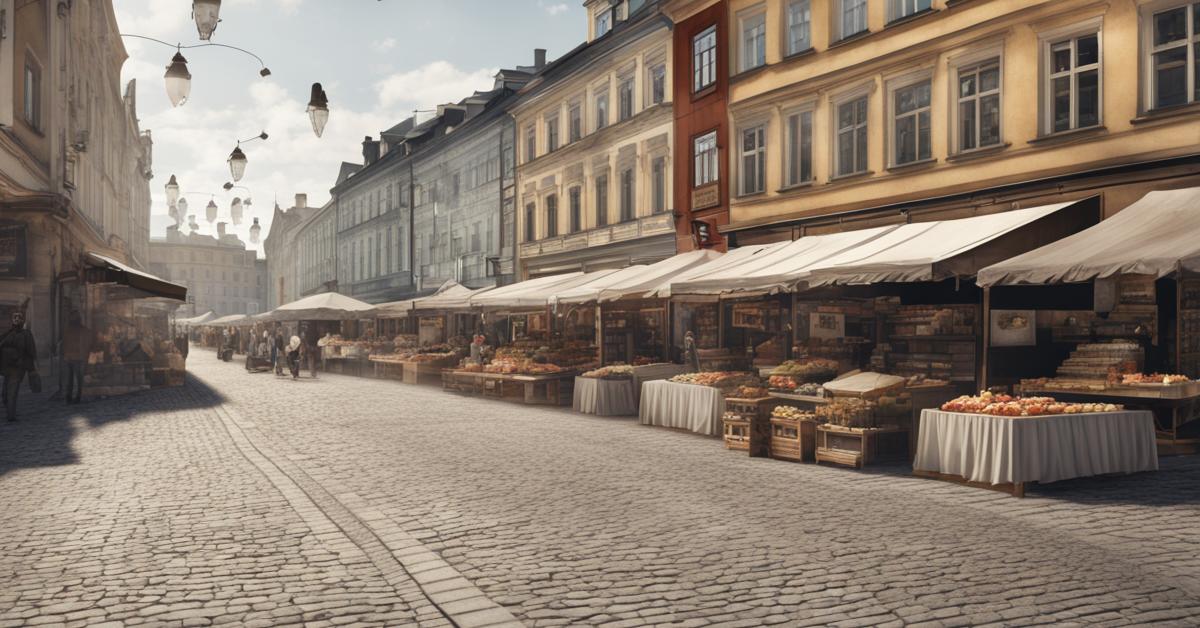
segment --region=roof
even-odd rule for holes
[[[340,166],[335,185],[339,185],[362,169],[363,165],[343,161]]]
[[[1179,270],[1200,271],[1200,187],[1151,192],[1113,216],[1085,230],[987,267],[979,271],[978,282],[981,286],[1025,284],[1079,283],[1121,274],[1141,274],[1163,277]]]

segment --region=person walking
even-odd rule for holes
[[[275,374],[278,376],[283,374],[284,362],[286,358],[284,354],[286,347],[286,343],[282,328],[277,327],[274,340],[272,347],[272,359],[275,369]]]
[[[72,311],[69,320],[69,325],[64,338],[64,357],[67,367],[67,387],[65,399],[66,404],[77,404],[81,400],[85,368],[91,343],[91,330],[84,325],[78,311]]]
[[[3,376],[3,401],[7,421],[13,422],[17,421],[16,407],[20,384],[27,373],[36,373],[37,367],[35,342],[32,332],[24,328],[26,320],[24,310],[17,310],[11,314],[11,328],[0,337],[0,372]]]
[[[300,368],[300,352],[303,345],[298,336],[292,336],[287,347],[287,361],[293,380],[298,379]]]
[[[317,362],[321,351],[318,345],[319,338],[313,325],[310,324],[305,326],[303,333],[304,351],[306,358],[309,371],[312,378],[317,378]]]

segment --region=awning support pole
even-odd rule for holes
[[[981,390],[988,390],[989,367],[990,354],[989,350],[990,342],[990,321],[991,315],[990,292],[990,286],[984,288],[982,299],[982,346],[981,351],[982,359],[980,367],[980,386]]]

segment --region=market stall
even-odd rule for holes
[[[368,358],[372,353],[390,350],[391,341],[377,336],[374,322],[375,306],[335,292],[328,292],[313,295],[282,305],[261,316],[257,320],[282,326],[286,330],[285,336],[309,334],[320,339],[318,345],[321,352],[321,369],[355,375],[374,373]]]
[[[737,396],[741,387],[761,388],[761,380],[753,374],[732,372],[706,372],[702,373],[684,373],[665,380],[649,381],[642,384],[639,414],[640,424],[674,428],[712,436],[721,435],[723,431],[722,419],[726,409],[726,395]]]

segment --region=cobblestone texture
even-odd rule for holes
[[[722,449],[719,441],[612,419],[454,396],[432,388],[338,376],[295,381],[247,373],[198,349],[193,355],[188,391],[164,391],[84,406],[78,414],[57,411],[0,431],[0,626],[58,622],[199,625],[205,621],[409,624],[416,620],[443,621],[429,606],[490,623],[489,597],[528,625],[682,626],[837,625],[1198,625],[1200,603],[1200,463],[1196,458],[1164,459],[1160,473],[1034,486],[1025,499],[907,476],[902,468],[861,471],[753,459]],[[271,477],[246,459],[223,426],[228,420],[341,531],[327,540]],[[406,578],[418,570],[428,583],[416,591]]]

